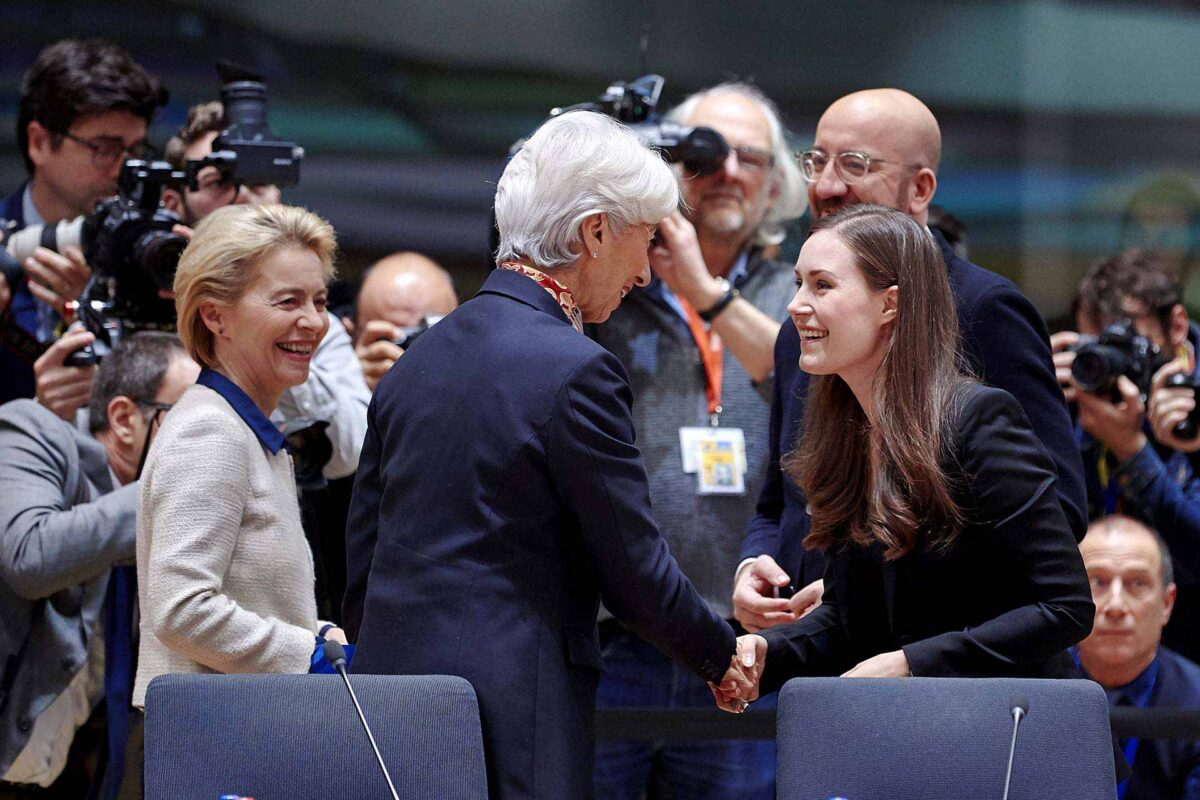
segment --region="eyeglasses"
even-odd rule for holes
[[[913,169],[922,169],[921,165],[875,158],[860,151],[845,151],[832,158],[822,150],[812,149],[797,154],[804,179],[811,184],[817,182],[832,159],[836,173],[843,183],[850,185],[863,180],[870,172],[873,164],[894,164],[909,167]]]
[[[774,156],[768,151],[753,147],[745,147],[731,148],[731,152],[736,155],[740,167],[749,171],[759,172],[772,168],[775,162]]]
[[[111,166],[124,156],[130,158],[139,159],[151,156],[156,152],[152,145],[144,140],[126,147],[120,139],[115,137],[98,137],[92,140],[86,140],[78,137],[68,132],[64,132],[59,135],[91,150],[92,163],[99,168],[107,168]]]
[[[169,404],[155,401],[138,399],[134,401],[143,406],[153,410],[157,413],[164,413],[168,412],[172,409],[174,404]]]

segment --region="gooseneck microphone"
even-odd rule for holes
[[[1021,719],[1028,715],[1028,699],[1023,695],[1015,695],[1011,701],[1010,706],[1010,712],[1014,721],[1013,731],[1009,754],[1004,787],[1003,800],[1008,800],[1018,729]]]
[[[350,695],[357,713],[388,786],[392,800],[399,800],[393,782],[349,680],[346,671],[346,659],[345,652],[341,644],[332,640],[326,640],[323,645],[323,652],[326,659],[341,676]]]

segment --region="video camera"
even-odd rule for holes
[[[707,175],[716,172],[724,162],[730,149],[723,137],[712,128],[683,126],[663,120],[657,109],[665,79],[661,76],[650,74],[629,82],[616,82],[610,85],[604,94],[596,101],[550,110],[551,117],[575,110],[587,110],[606,114],[629,126],[645,144],[662,152],[667,161],[681,164],[692,174]]]
[[[252,186],[265,185],[290,186],[298,184],[304,149],[293,142],[279,140],[270,129],[266,116],[267,87],[262,77],[228,62],[221,62],[216,66],[222,82],[221,99],[227,124],[213,143],[211,154],[203,158],[187,161],[187,183],[193,191],[198,190],[198,173],[206,167],[215,167],[221,174],[223,182]]]

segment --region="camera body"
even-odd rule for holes
[[[1110,393],[1115,400],[1119,398],[1115,383],[1123,374],[1137,386],[1144,399],[1148,395],[1154,373],[1169,360],[1150,339],[1136,332],[1131,320],[1125,319],[1106,326],[1097,337],[1082,337],[1073,349],[1076,355],[1070,371],[1078,388],[1093,394]]]
[[[159,206],[164,186],[182,186],[187,176],[166,162],[130,159],[123,163],[119,177],[117,196],[100,201],[91,214],[53,225],[31,226],[10,236],[6,249],[20,263],[40,246],[59,252],[72,245],[81,249],[93,272],[79,302],[78,317],[96,337],[94,345],[69,357],[66,363],[73,365],[92,364],[109,353],[124,333],[140,330],[175,328],[174,302],[159,295],[172,287],[175,271],[187,240],[172,231],[181,221],[177,215]]]
[[[1190,411],[1185,419],[1176,424],[1171,432],[1178,440],[1187,441],[1195,439],[1200,430],[1200,405]],[[1165,382],[1165,387],[1191,389],[1194,395],[1200,386],[1200,377],[1180,372],[1168,376]]]
[[[188,186],[194,191],[198,189],[198,173],[207,166],[214,166],[221,174],[223,180],[242,185],[262,185],[291,186],[299,183],[304,150],[295,143],[278,139],[271,131],[267,121],[267,85],[259,77],[227,63],[221,63],[217,68],[222,80],[221,99],[227,124],[214,141],[211,154],[201,159],[190,160],[187,165]]]
[[[391,341],[403,350],[407,350],[418,338],[426,332],[435,324],[445,317],[441,315],[430,315],[421,319],[416,325],[399,328],[399,335]]]

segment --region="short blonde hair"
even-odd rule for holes
[[[302,208],[279,205],[230,205],[212,212],[197,225],[192,239],[182,254],[174,279],[174,289],[179,336],[187,352],[201,365],[216,369],[214,338],[201,317],[200,308],[205,303],[233,304],[240,298],[256,275],[257,266],[269,255],[280,248],[297,246],[309,249],[321,259],[326,282],[334,277],[333,259],[336,251],[336,238],[332,226],[319,216]]]

